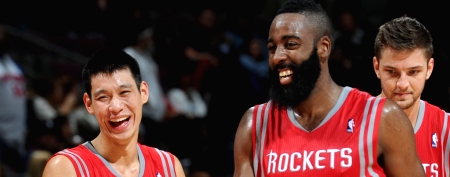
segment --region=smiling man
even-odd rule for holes
[[[407,117],[402,111],[399,106],[389,99],[371,96],[367,93],[354,88],[338,86],[331,78],[328,67],[328,60],[330,55],[332,43],[332,25],[329,18],[324,10],[312,0],[288,0],[282,6],[273,20],[269,31],[267,47],[269,52],[269,60],[271,89],[269,94],[271,99],[267,102],[250,108],[244,114],[237,130],[234,149],[235,166],[234,177],[247,177],[251,176],[262,177],[333,176],[376,176],[417,177],[425,175],[415,148],[414,134]]]
[[[403,110],[409,118],[415,133],[417,151],[427,176],[447,176],[450,174],[449,163],[449,152],[445,150],[450,149],[449,133],[449,128],[448,113],[439,108],[420,99],[422,93],[424,89],[426,80],[430,77],[434,66],[432,37],[427,29],[418,20],[406,16],[394,19],[386,23],[381,26],[375,40],[373,64],[376,75],[380,79],[382,90],[379,96],[389,98],[396,102]]]
[[[184,177],[185,175],[178,158],[170,153],[155,148],[142,145],[137,142],[140,122],[142,118],[142,105],[148,101],[148,86],[146,82],[141,80],[140,70],[136,61],[122,50],[111,48],[103,48],[96,53],[88,62],[83,69],[82,73],[82,77],[86,92],[84,94],[83,98],[87,111],[95,116],[100,126],[100,132],[98,136],[91,141],[88,141],[74,148],[61,151],[54,154],[47,164],[44,171],[43,177],[64,176],[112,176],[131,177],[154,176],[160,174],[166,177]]]

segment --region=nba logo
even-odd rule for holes
[[[438,138],[436,133],[433,133],[432,136],[431,146],[434,148],[438,147],[437,146]]]
[[[355,119],[349,119],[347,125],[347,132],[352,133],[353,133],[355,125],[354,120]]]
[[[162,177],[162,176],[158,171],[156,174],[156,177]]]

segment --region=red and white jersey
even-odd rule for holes
[[[416,123],[414,129],[416,140],[416,146],[418,154],[424,168],[427,177],[444,177],[449,175],[449,152],[450,148],[449,143],[449,117],[448,113],[437,107],[426,102],[427,101],[420,100],[419,112]]]
[[[63,150],[54,154],[52,157],[56,155],[63,155],[70,159],[72,163],[75,168],[78,177],[115,177],[120,176],[115,169],[111,166],[109,162],[101,156],[89,142],[86,142],[77,146],[78,147]],[[138,148],[139,163],[140,165],[139,177],[176,177],[174,156],[171,153],[160,150],[159,149],[138,144],[137,148]]]
[[[375,176],[382,177],[386,176],[377,161],[378,127],[385,98],[377,98],[353,88],[345,87],[340,95],[339,99],[331,110],[318,127],[311,131],[307,131],[297,122],[292,108],[282,108],[272,105],[271,101],[254,107],[252,126],[253,156],[253,166],[255,177],[282,177],[315,176],[339,176],[344,177],[367,176]]]

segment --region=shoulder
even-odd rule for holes
[[[253,116],[253,114],[257,108],[259,106],[253,106],[249,108],[248,108],[244,113],[243,117],[241,118],[245,120],[245,122],[251,121]]]
[[[346,86],[342,88],[339,99],[343,99],[340,101],[346,102],[350,102],[352,106],[358,105],[369,102],[375,99],[376,98],[369,93],[368,92],[359,90],[359,89],[347,86]]]
[[[51,157],[44,168],[43,177],[60,176],[77,176],[77,173],[71,161],[67,156],[60,154],[55,154],[55,155]]]
[[[444,113],[449,114],[446,111],[437,106],[427,102],[428,101],[422,100],[420,100],[421,104],[424,104],[425,108],[425,109],[427,112],[438,113]]]
[[[360,90],[356,88],[350,87],[346,86],[348,87],[344,87],[344,90],[348,90],[348,95],[353,96],[357,98],[366,98],[364,99],[374,98],[374,96],[373,96],[369,93],[365,91]]]
[[[382,98],[378,97],[379,99],[384,100],[384,103],[382,109],[382,114],[384,118],[390,118],[400,116],[406,116],[402,109],[393,101],[389,99],[385,98]]]
[[[173,159],[173,157],[175,157],[172,153],[167,151],[158,149],[158,148],[145,145],[139,144],[138,144],[144,156],[149,156],[153,158],[156,156],[160,158],[161,159]]]
[[[263,114],[262,112],[268,109],[270,109],[271,103],[271,101],[261,104],[257,105],[255,105],[247,109],[241,118],[240,122],[238,126],[238,133],[242,133],[246,132],[250,133],[253,125],[253,118],[259,114]]]
[[[383,105],[380,110],[382,111],[380,113],[379,128],[378,134],[379,138],[379,142],[383,146],[391,146],[396,143],[406,140],[409,138],[414,139],[414,131],[411,122],[407,116],[399,106],[392,100],[383,98],[385,101]]]
[[[253,106],[249,108],[245,111],[245,112],[241,118],[241,119],[238,126],[237,131],[238,134],[246,132],[251,132],[252,123],[253,119],[253,115],[256,108],[257,109],[258,106]]]
[[[250,131],[252,126],[254,116],[263,115],[268,109],[272,109],[269,107],[273,107],[272,102],[273,101],[269,101],[261,104],[255,105],[247,109],[241,118],[240,122],[238,126],[238,132],[241,131]]]
[[[160,164],[158,165],[164,164],[163,166],[167,165],[172,167],[173,165],[176,175],[177,176],[184,177],[185,175],[180,160],[175,155],[170,152],[153,147],[148,146],[140,144],[138,144],[146,159],[150,156],[152,161],[153,161],[153,165],[155,165]],[[154,158],[155,156],[159,157],[159,161],[158,158]],[[156,162],[157,164],[154,163]]]
[[[383,106],[381,110],[380,127],[382,129],[389,130],[408,128],[406,129],[412,128],[411,122],[407,116],[401,108],[393,101],[389,99],[383,98],[381,98],[385,100]]]
[[[154,147],[149,146],[142,144],[138,143],[138,145],[139,147],[142,152],[155,152],[156,154],[156,150],[160,150]]]
[[[175,169],[175,173],[177,177],[179,176],[180,177],[185,177],[185,175],[183,167],[179,159],[174,155],[173,154],[174,159]]]
[[[266,105],[268,103],[263,103],[265,104],[256,105],[249,108],[245,111],[241,119],[241,121],[239,125],[240,128],[242,126],[251,127],[253,118],[254,113],[255,114],[257,114],[258,110],[261,110],[259,109],[263,107],[262,106]]]
[[[429,103],[423,100],[420,100],[419,119],[420,117],[423,121],[426,120],[429,124],[440,127],[442,129],[444,129],[449,126],[449,122],[448,120],[450,116],[450,114],[446,112],[446,111],[435,105]]]

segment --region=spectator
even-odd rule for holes
[[[26,170],[27,153],[25,148],[26,126],[26,79],[21,69],[15,61],[10,57],[9,52],[10,43],[8,34],[2,26],[0,26],[0,108],[0,163],[2,175],[5,177],[21,177],[25,176]]]

